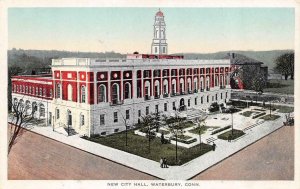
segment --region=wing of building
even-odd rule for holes
[[[125,130],[125,122],[128,127],[132,127],[141,120],[142,116],[155,112],[161,112],[170,115],[176,111],[188,111],[196,109],[206,111],[212,102],[223,103],[229,100],[231,95],[230,78],[231,70],[230,59],[212,60],[185,60],[183,56],[175,56],[167,55],[167,45],[163,39],[157,41],[155,37],[150,48],[158,53],[151,54],[140,54],[136,53],[128,55],[126,59],[69,58],[52,59],[52,75],[28,76],[16,76],[12,78],[12,96],[14,102],[28,103],[33,109],[37,110],[34,116],[39,119],[45,119],[47,125],[54,128],[61,127],[72,127],[78,134],[89,136],[95,134],[106,135]],[[154,32],[162,30],[162,24],[158,27],[154,26]],[[163,14],[160,10],[155,17],[163,18]],[[163,27],[163,38],[165,38],[165,27]]]

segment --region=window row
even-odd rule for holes
[[[179,107],[176,106],[176,101],[172,102],[172,110],[181,110],[183,106],[185,107],[184,101],[185,100],[181,99],[179,105]],[[211,102],[217,101],[218,100],[218,96],[220,95],[220,99],[223,99],[223,93],[218,94],[212,95],[211,96]],[[113,112],[113,121],[114,123],[118,123],[119,121],[119,112],[117,111],[115,112]],[[100,114],[100,126],[104,126],[106,122],[105,121],[105,114]],[[125,111],[125,116],[123,115],[121,115],[123,119],[129,120],[130,118],[130,111],[129,109]],[[170,111],[168,108],[168,103],[164,103],[163,106],[163,111],[168,112],[166,111]],[[150,106],[146,106],[145,109],[145,115],[149,115],[150,113]],[[198,97],[197,97],[193,99],[193,101],[194,105],[198,105]],[[156,103],[154,112],[159,112],[159,104],[157,104]],[[192,99],[188,99],[187,102],[187,107],[190,107]],[[203,104],[204,102],[204,96],[200,97],[200,104]],[[206,102],[209,103],[210,101],[210,95],[207,95],[206,98]],[[138,110],[138,118],[141,118],[142,116],[141,110]],[[228,92],[226,92],[225,95],[225,99],[229,98],[228,97]],[[126,120],[121,120],[124,122]]]
[[[208,68],[190,68],[184,69],[186,68],[176,69],[170,69],[172,70],[167,69],[159,70],[161,69],[153,70],[153,76],[156,77],[165,77],[170,76],[170,72],[171,74],[171,76],[175,76],[194,75],[202,74],[219,73],[224,73],[224,69],[226,73],[227,72],[229,71],[229,68],[225,68],[221,67],[223,68],[212,68],[214,69]],[[151,77],[151,70],[143,70],[143,74],[144,78]],[[138,70],[137,73],[137,78],[140,78],[141,76],[141,70]],[[161,74],[162,72],[162,76]]]
[[[52,97],[52,89],[50,89],[49,94],[49,96],[47,96],[47,92],[46,88],[36,87],[24,85],[18,85],[14,84],[13,87],[13,92],[23,93],[28,94],[39,96],[48,97]]]

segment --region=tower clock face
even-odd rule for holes
[[[129,72],[128,74],[127,72],[125,76],[128,78],[130,76]]]
[[[102,79],[104,79],[104,74],[101,74],[100,77]]]
[[[113,77],[116,78],[118,77],[118,74],[116,73],[114,73]]]

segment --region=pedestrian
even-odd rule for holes
[[[212,149],[213,147],[213,151],[215,151],[216,145],[213,141]]]
[[[164,168],[163,163],[163,158],[161,156],[160,161],[160,167],[163,168]]]
[[[167,163],[167,159],[165,157],[163,160],[163,166],[164,168],[168,168]]]

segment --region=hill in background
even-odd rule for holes
[[[184,55],[185,59],[222,59],[228,54],[226,53],[232,52],[244,55],[250,58],[251,58],[255,59],[264,63],[264,66],[268,66],[269,71],[270,70],[273,70],[275,66],[275,59],[279,56],[285,53],[289,52],[293,52],[293,50],[273,50],[269,51],[224,51],[213,53],[209,53],[203,54],[205,53],[185,53],[181,54],[179,53],[175,55]]]
[[[24,70],[28,70],[33,68],[48,67],[51,63],[51,58],[67,58],[71,57],[90,58],[124,58],[127,56],[124,54],[113,52],[74,52],[68,51],[46,50],[33,50],[13,49],[8,51],[8,66],[16,66],[20,67]],[[287,52],[293,52],[293,50],[273,50],[269,51],[225,51],[213,53],[177,53],[173,55],[184,55],[185,59],[221,59],[225,57],[228,52],[232,52],[245,55],[246,56],[260,61],[264,63],[264,65],[269,67],[269,71],[273,69],[275,65],[275,59],[279,56]]]

